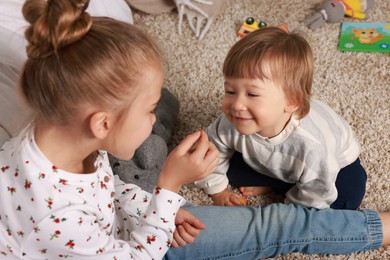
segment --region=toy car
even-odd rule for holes
[[[256,22],[254,18],[249,16],[239,28],[237,32],[237,35],[241,38],[245,37],[249,33],[254,31],[268,26],[268,25],[266,22],[262,21]],[[287,25],[280,25],[279,28],[284,29],[282,30],[288,31]]]
[[[240,27],[237,32],[238,36],[241,38],[245,37],[247,34],[254,31],[267,26],[267,23],[263,21],[257,22],[256,22],[254,18],[250,17],[248,17]]]

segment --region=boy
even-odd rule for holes
[[[228,53],[223,66],[225,95],[222,102],[223,114],[207,128],[207,133],[220,152],[220,162],[215,172],[208,177],[195,183],[210,195],[215,205],[241,205],[240,197],[227,189],[228,183],[238,186],[243,196],[254,196],[268,192],[272,189],[281,194],[285,194],[287,203],[294,203],[316,208],[336,208],[355,209],[359,207],[365,192],[366,174],[359,160],[360,146],[350,126],[330,108],[323,103],[311,97],[313,74],[313,55],[309,44],[303,37],[296,33],[284,31],[278,28],[267,27],[251,33],[234,45]]]

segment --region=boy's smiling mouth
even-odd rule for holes
[[[251,117],[239,116],[231,115],[232,119],[232,121],[236,122],[237,123],[245,123],[250,121],[254,119]]]
[[[242,121],[247,121],[252,119],[253,118],[249,118],[237,117],[233,117],[237,120]]]
[[[254,119],[250,116],[242,115],[234,113],[231,113],[231,116],[233,120],[244,121],[248,121]]]

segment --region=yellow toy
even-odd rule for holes
[[[312,16],[308,18],[303,21],[310,29],[316,29],[320,27],[327,22],[332,23],[336,23],[341,21],[345,15],[357,19],[366,19],[366,12],[374,6],[374,0],[327,0],[322,6],[321,10],[316,13]]]
[[[244,198],[240,197],[239,199],[242,205],[245,206],[247,205],[247,202]]]
[[[258,22],[256,22],[254,18],[250,17],[249,16],[239,28],[237,32],[237,35],[241,38],[245,37],[249,33],[254,31],[268,26],[266,22],[262,21]],[[288,31],[288,29],[286,25],[280,25],[279,28],[284,29],[282,30]]]
[[[267,23],[263,21],[257,22],[256,22],[254,18],[250,17],[248,17],[245,21],[240,27],[237,32],[238,36],[241,38],[245,37],[247,34],[254,31],[267,26]]]

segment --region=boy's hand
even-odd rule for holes
[[[226,189],[222,191],[222,192],[211,195],[214,205],[221,206],[245,206],[247,202],[246,201],[243,197],[238,195],[231,191],[227,189]]]
[[[206,132],[199,130],[194,133],[187,136],[169,155],[160,174],[157,184],[158,187],[170,190],[177,193],[180,189],[182,185],[192,183],[206,177],[215,170],[219,160],[219,153],[216,147],[209,141]]]
[[[200,230],[207,228],[200,220],[191,213],[182,208],[177,212],[175,222],[176,226],[176,230],[174,232],[172,246],[176,248],[181,246],[185,246],[194,242],[196,237],[200,234]]]

